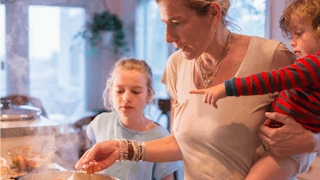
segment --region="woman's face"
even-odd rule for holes
[[[186,59],[192,59],[196,58],[204,52],[209,45],[212,40],[213,36],[212,16],[209,12],[207,16],[198,16],[196,12],[187,8],[184,0],[162,0],[158,3],[161,20],[166,24],[166,39],[167,43],[174,43],[175,47],[180,49]]]
[[[320,37],[317,37],[314,35],[307,18],[299,18],[295,15],[293,15],[290,21],[289,27],[289,31],[292,37],[290,44],[293,48],[293,51],[297,57],[302,58],[310,54],[315,54],[315,53],[320,51]]]
[[[128,117],[139,116],[143,113],[145,106],[148,101],[148,97],[147,82],[146,78],[143,74],[138,71],[134,70],[129,71],[123,70],[118,70],[114,78],[112,87],[110,89],[110,93],[114,109],[123,117]]]

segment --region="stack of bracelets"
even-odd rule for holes
[[[118,160],[119,162],[127,160],[134,161],[146,161],[147,157],[147,150],[145,145],[144,142],[136,141],[132,140],[128,140],[122,139],[123,140],[115,139],[118,141],[120,148],[120,156]],[[122,145],[121,141],[124,141],[126,145],[126,147],[122,147]],[[126,150],[124,153],[124,148],[126,148]],[[141,158],[144,157],[143,159]]]

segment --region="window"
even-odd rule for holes
[[[231,6],[228,12],[229,16],[232,18],[234,23],[240,27],[242,31],[241,34],[252,36],[254,36],[265,37],[265,33],[266,9],[266,0],[231,0]]]
[[[136,38],[136,58],[139,59],[144,60],[148,63],[152,70],[153,76],[153,83],[155,91],[155,99],[162,98],[162,99],[169,98],[169,96],[167,93],[165,85],[160,82],[165,66],[167,60],[169,56],[169,46],[165,40],[165,31],[166,27],[164,23],[161,22],[160,16],[158,10],[158,6],[154,0],[145,0],[141,2],[136,11],[136,26],[135,30]]]
[[[84,8],[44,6],[29,6],[29,54],[30,76],[30,96],[40,99],[50,119],[55,119],[55,115],[62,115],[71,116],[84,111],[84,91],[85,69],[84,64],[85,52],[83,38],[72,38],[83,28],[85,21],[85,12]]]
[[[7,95],[7,71],[5,66],[6,64],[6,53],[5,55],[6,49],[6,42],[5,37],[6,39],[6,34],[5,27],[6,29],[5,13],[6,15],[5,9],[5,5],[1,4],[0,5],[0,47],[3,47],[1,48],[0,49],[0,97],[3,97]]]

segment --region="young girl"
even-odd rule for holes
[[[97,143],[108,140],[121,139],[137,140],[142,141],[150,141],[162,138],[170,135],[167,129],[146,118],[143,113],[147,103],[151,103],[153,98],[154,92],[152,85],[152,75],[150,67],[143,60],[127,59],[117,61],[110,77],[107,82],[104,94],[104,103],[107,108],[108,100],[111,105],[113,110],[111,113],[103,113],[98,115],[88,126],[86,130],[89,138],[93,143]],[[142,161],[127,161],[123,162],[117,162],[109,168],[103,171],[105,174],[116,177],[122,180],[135,179],[147,180],[156,179],[163,179],[161,180],[173,179],[173,173],[182,166],[181,162],[157,163]],[[123,149],[127,148],[124,144]]]
[[[204,94],[204,102],[212,105],[217,108],[216,102],[220,99],[230,96],[261,95],[280,91],[279,95],[272,104],[269,111],[275,111],[292,117],[307,129],[316,132],[320,132],[320,39],[320,0],[294,0],[285,9],[280,21],[280,26],[285,34],[291,38],[290,44],[293,48],[294,52],[299,59],[292,65],[276,70],[269,72],[264,72],[242,78],[235,78],[228,80],[224,83],[207,89],[190,91],[191,94]],[[296,171],[300,173],[308,170],[310,164],[315,156],[315,153],[309,155],[303,154],[292,156],[288,158],[282,159],[276,157],[272,154],[267,153],[256,163],[263,163],[271,165],[270,160],[281,166],[286,172],[286,178],[290,178],[294,174],[295,170],[292,165],[296,162],[289,160],[292,158],[302,164],[300,168]],[[254,165],[247,177],[247,179],[253,178],[255,174],[265,173],[271,180],[274,172],[271,173],[264,170],[259,172]],[[283,125],[279,122],[273,119],[271,127],[277,127]],[[265,143],[265,148],[269,150],[269,144]]]

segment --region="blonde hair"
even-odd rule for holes
[[[210,5],[212,2],[216,2],[220,4],[221,8],[221,12],[222,14],[221,18],[222,22],[225,26],[232,25],[232,23],[226,19],[228,16],[228,11],[230,7],[230,0],[184,0],[187,8],[191,10],[192,10],[196,11],[199,16],[206,15],[208,13]],[[163,0],[156,0],[157,3],[161,2]]]
[[[144,75],[147,81],[148,99],[150,100],[149,103],[152,104],[152,100],[155,93],[152,83],[152,74],[151,69],[147,63],[143,60],[137,60],[133,58],[129,59],[122,59],[117,62],[114,66],[110,74],[110,76],[106,83],[106,87],[103,94],[104,104],[105,108],[110,109],[108,110],[113,109],[113,105],[109,90],[113,85],[115,74],[120,70],[131,71],[135,70],[138,71]],[[110,105],[111,107],[108,106]]]
[[[291,19],[293,15],[295,15],[299,18],[305,18],[309,19],[309,23],[311,28],[312,29],[315,36],[320,36],[320,31],[317,30],[318,26],[320,26],[320,1],[318,0],[293,0],[292,2],[287,5],[280,19],[280,27],[282,30],[283,35],[288,38],[291,38],[291,35],[289,31],[289,26],[288,28]]]

